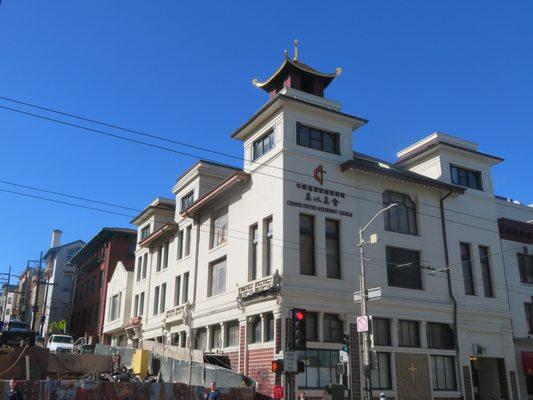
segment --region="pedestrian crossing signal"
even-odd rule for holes
[[[284,369],[283,360],[272,360],[271,369],[272,367],[272,372],[276,373],[277,372],[283,372]]]

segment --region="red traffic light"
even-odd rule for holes
[[[301,321],[305,318],[305,313],[301,311],[297,311],[295,314],[295,316],[296,320]]]

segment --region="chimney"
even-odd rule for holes
[[[54,229],[52,234],[52,238],[51,247],[55,247],[60,245],[60,243],[62,231],[58,229]]]

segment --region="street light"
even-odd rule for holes
[[[360,252],[360,282],[361,304],[361,316],[367,316],[367,307],[366,303],[367,299],[367,294],[366,281],[365,268],[364,245],[369,243],[373,244],[377,242],[377,235],[371,235],[370,241],[366,242],[364,241],[363,236],[364,231],[371,225],[378,216],[392,208],[399,205],[398,203],[392,203],[380,211],[363,227],[359,229],[359,242],[358,244]],[[367,331],[364,332],[362,332],[363,340],[363,358],[365,381],[365,387],[367,394],[367,399],[372,400],[371,374],[369,336]]]

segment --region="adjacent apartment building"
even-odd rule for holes
[[[108,285],[118,264],[127,270],[133,270],[136,231],[125,228],[113,228],[109,227],[101,230],[71,258],[70,263],[75,270],[76,277],[74,294],[71,299],[72,303],[70,318],[69,331],[75,339],[85,336],[89,342],[106,344],[110,343],[109,335],[105,335],[103,331],[105,319],[105,311]]]
[[[41,312],[40,320],[36,321],[36,327],[39,326],[39,334],[44,337],[48,335],[52,322],[64,320],[68,321],[70,314],[74,277],[74,270],[70,262],[71,258],[80,250],[85,243],[81,240],[77,240],[66,244],[61,244],[61,239],[62,231],[56,228],[52,233],[52,237],[50,249],[43,256],[44,269],[43,278],[43,282],[39,284],[39,293],[43,292],[44,298],[44,303]],[[34,293],[37,295],[37,288]]]
[[[517,219],[525,231],[531,227],[521,213],[511,213],[493,191],[492,168],[504,159],[479,151],[477,144],[439,131],[398,152],[396,161],[391,163],[356,151],[365,137],[366,119],[346,113],[339,102],[324,98],[325,89],[342,72],[322,73],[299,61],[286,56],[281,66],[266,81],[253,83],[268,93],[269,100],[230,136],[242,144],[243,167],[234,167],[202,160],[180,175],[172,188],[173,199],[157,198],[131,222],[138,226],[129,317],[121,319],[127,344],[135,346],[141,339],[227,354],[232,368],[255,378],[258,392],[270,395],[273,385],[283,383],[292,397],[295,390],[304,390],[309,398],[321,398],[324,385],[345,382],[351,399],[361,399],[364,384],[356,325],[359,308],[352,295],[359,289],[360,267],[358,229],[373,221],[365,232],[365,244],[373,232],[381,240],[364,245],[368,287],[381,287],[381,297],[368,303],[373,323],[372,347],[377,360],[371,374],[373,397],[383,392],[390,398],[452,399],[519,398],[519,381],[529,381],[515,355],[517,336],[529,338],[529,286],[515,276],[516,283],[508,283],[508,269],[524,270],[505,258],[511,254],[530,255],[522,242],[502,236],[502,218]],[[307,309],[307,350],[298,356],[306,361],[305,371],[292,379],[271,372],[271,361],[276,353],[287,349],[291,308]],[[94,316],[84,303],[89,296],[90,278],[79,288],[73,325],[88,318],[101,326],[102,316]],[[338,375],[339,351],[345,331],[350,337],[349,377]],[[97,254],[96,246],[75,257],[77,266],[89,276],[89,255]],[[108,310],[121,309],[120,289],[107,298]],[[524,296],[517,301],[509,287],[523,285]],[[375,215],[392,203],[397,205],[373,220]],[[531,263],[519,256],[515,263]]]
[[[2,287],[2,295],[1,299],[2,309],[2,321],[8,321],[13,318],[16,318],[18,313],[17,305],[18,305],[18,285],[12,285],[4,284]]]

